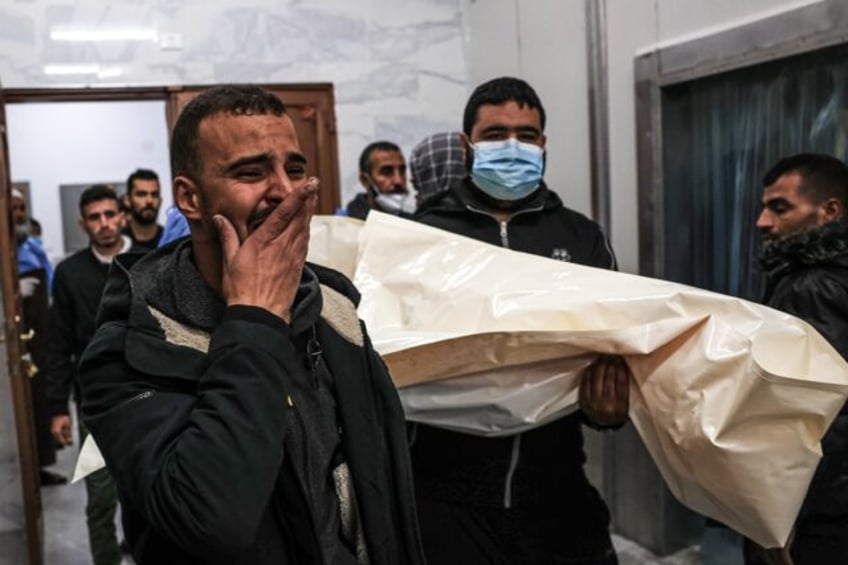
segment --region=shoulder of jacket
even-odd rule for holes
[[[358,317],[356,305],[352,298],[332,286],[321,282],[319,285],[322,297],[321,319],[333,330],[348,342],[362,348],[365,342],[364,334]],[[148,305],[147,309],[153,320],[157,329],[163,333],[163,338],[167,343],[182,347],[186,347],[204,353],[208,352],[211,340],[211,334],[205,331],[184,324],[168,316],[162,312]]]
[[[465,211],[465,205],[456,193],[456,187],[436,194],[425,200],[418,209],[412,219],[418,220],[429,214],[437,214],[441,212],[448,212]]]
[[[117,353],[123,356],[124,352],[128,327],[125,321],[109,321],[99,326],[93,337],[84,351],[79,361],[80,369],[94,359],[98,359],[105,355]]]
[[[798,293],[817,294],[838,292],[839,293],[848,293],[848,269],[823,265],[798,269],[785,275],[787,286],[793,292]]]
[[[582,229],[589,229],[600,232],[602,231],[599,224],[582,213],[562,205],[558,208],[557,213],[567,219],[570,224]]]
[[[321,317],[327,324],[347,341],[360,347],[364,346],[365,341],[363,331],[356,311],[361,296],[351,281],[342,273],[326,267],[310,263],[307,267],[314,272],[318,278],[322,295],[322,304]]]
[[[57,272],[60,269],[65,270],[94,259],[94,257],[89,247],[77,251],[59,261],[56,268]]]

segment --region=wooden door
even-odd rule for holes
[[[11,185],[9,168],[6,124],[2,93],[0,89],[0,278],[2,282],[3,312],[3,328],[8,378],[0,380],[3,386],[7,386],[4,381],[8,382],[11,389],[11,402],[14,414],[14,423],[16,431],[17,455],[22,491],[24,532],[26,536],[26,552],[29,565],[41,565],[43,561],[43,523],[39,475],[32,406],[27,380],[30,366],[26,360],[25,341],[32,337],[21,335],[22,326],[21,321],[22,304],[19,292],[16,250],[10,211]]]
[[[318,214],[332,214],[340,207],[340,194],[337,143],[336,138],[333,91],[332,84],[312,84],[310,85],[258,85],[275,94],[283,101],[294,124],[302,151],[307,159],[308,174],[316,176],[321,180],[318,207]],[[170,132],[179,114],[188,102],[209,86],[192,86],[171,88],[167,106],[167,117]]]

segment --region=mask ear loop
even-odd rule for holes
[[[368,181],[368,187],[367,189],[375,199],[377,197],[382,193],[376,187],[372,177],[370,173],[365,175]]]

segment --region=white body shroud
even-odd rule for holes
[[[390,368],[409,419],[474,434],[507,435],[543,424],[576,409],[579,375],[598,353],[623,354],[635,377],[631,390],[630,417],[673,493],[684,504],[726,524],[766,547],[785,544],[821,454],[820,440],[848,397],[848,364],[811,326],[796,318],[761,305],[683,285],[562,262],[500,248],[384,214],[371,213],[360,235],[354,280],[362,295],[359,314],[367,322],[374,345]]]
[[[623,354],[635,377],[630,394],[630,417],[674,495],[684,504],[727,525],[766,547],[785,545],[821,454],[820,440],[848,396],[848,364],[811,326],[800,320],[764,306],[678,284],[571,264],[500,248],[373,211],[366,224],[348,218],[318,216],[313,219],[309,259],[351,275],[363,296],[358,313],[367,322],[373,343],[390,368],[409,419],[478,435],[509,435],[537,426],[576,410],[579,375],[598,353]],[[84,452],[75,480],[105,465],[92,440]]]

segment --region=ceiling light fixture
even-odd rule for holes
[[[44,66],[43,70],[46,75],[64,76],[65,75],[97,75],[98,78],[115,78],[123,75],[123,69],[120,67],[107,67],[103,68],[96,64],[53,64]]]
[[[56,41],[81,42],[124,41],[158,41],[158,33],[156,29],[150,28],[84,28],[68,27],[66,28],[53,28],[50,32],[50,39]]]
[[[44,66],[44,73],[48,75],[65,75],[88,74],[97,74],[100,70],[99,65],[93,64],[52,64]]]

